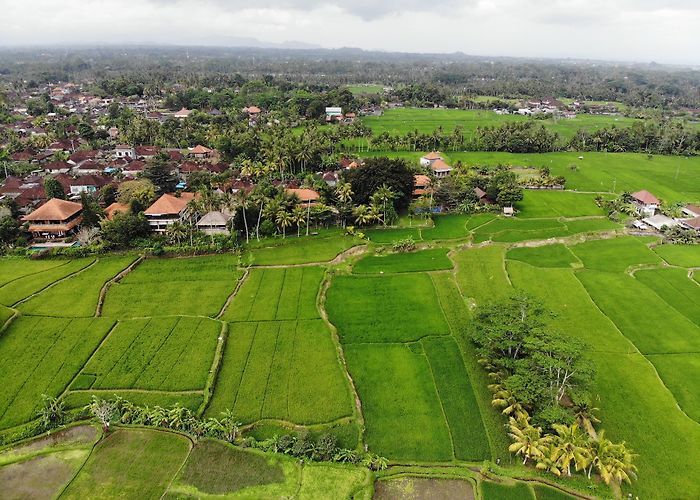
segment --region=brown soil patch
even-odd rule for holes
[[[89,445],[96,441],[98,432],[95,427],[88,425],[80,425],[61,430],[50,435],[38,438],[24,445],[4,451],[0,456],[7,454],[16,455],[23,455],[49,447]]]
[[[465,480],[453,479],[411,478],[406,478],[376,481],[375,486],[374,500],[451,500],[455,499],[466,500],[474,500],[475,496],[471,483]]]
[[[61,459],[56,455],[40,456],[25,462],[11,464],[0,468],[0,488],[2,498],[6,500],[33,499],[53,499],[72,478],[75,472],[75,467],[68,462]]]

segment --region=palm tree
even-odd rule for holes
[[[294,218],[292,214],[283,208],[280,208],[276,215],[276,220],[278,225],[282,228],[283,234],[283,238],[286,238],[286,228],[290,226],[294,222]]]
[[[517,420],[510,416],[509,423],[509,435],[514,441],[509,447],[509,451],[524,457],[523,466],[530,459],[538,460],[544,456],[544,452],[548,443],[548,439],[542,437],[542,429],[531,425],[527,419]]]
[[[560,452],[558,447],[555,444],[551,443],[543,450],[543,455],[537,460],[536,469],[552,473],[558,477],[561,476],[561,470],[559,466]]]
[[[306,221],[307,217],[306,212],[301,205],[296,205],[292,212],[292,217],[294,222],[297,226],[297,237],[300,237],[300,229],[301,225]]]
[[[501,409],[504,415],[513,416],[518,420],[526,419],[529,417],[526,411],[521,404],[508,390],[501,388],[495,392],[494,392],[492,400],[492,406]],[[502,386],[494,385],[494,388]]]
[[[355,221],[359,226],[370,224],[374,219],[374,215],[368,206],[363,204],[364,205],[360,205],[353,210],[353,216],[355,217]]]
[[[336,185],[336,189],[335,189],[337,197],[340,203],[340,207],[342,223],[342,227],[344,228],[346,224],[346,214],[349,210],[349,207],[352,201],[353,192],[351,183],[345,182],[340,182]]]
[[[249,199],[248,194],[244,189],[240,189],[236,194],[236,198],[237,206],[241,208],[245,231],[246,237],[246,243],[249,243],[249,233],[247,217],[246,210],[248,208],[250,200]]]
[[[632,478],[636,478],[637,467],[632,463],[635,455],[630,452],[626,447],[624,443],[614,444],[604,436],[604,431],[601,431],[597,439],[593,441],[590,450],[591,458],[588,473],[589,479],[594,466],[597,471],[605,483],[609,485],[614,482],[618,485],[623,481],[630,483]]]
[[[373,202],[376,202],[377,205],[382,205],[382,211],[383,217],[382,219],[385,226],[387,223],[387,203],[391,202],[396,196],[394,192],[385,184],[382,184],[382,186],[378,188],[372,196]]]
[[[175,242],[179,246],[182,240],[187,236],[187,231],[183,224],[179,221],[175,221],[167,227],[166,234],[171,242]]]
[[[0,164],[4,169],[4,175],[6,179],[8,175],[7,170],[7,162],[9,161],[10,155],[9,151],[5,148],[0,148]]]
[[[571,463],[573,462],[577,471],[584,469],[590,464],[591,456],[588,440],[586,434],[581,431],[577,422],[571,425],[554,424],[552,428],[557,432],[556,445],[559,451],[559,463],[562,469],[566,470],[568,476],[571,476]]]

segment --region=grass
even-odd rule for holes
[[[700,245],[684,245],[667,244],[663,245],[657,245],[652,248],[653,251],[669,264],[688,268],[693,267],[700,267]]]
[[[491,245],[483,247],[462,250],[454,253],[452,257],[456,266],[456,280],[462,295],[466,298],[481,304],[506,297],[512,293],[505,270],[504,261],[505,250],[503,246],[497,245]]]
[[[0,286],[4,285],[12,281],[32,274],[36,274],[44,271],[64,265],[70,262],[69,260],[52,259],[40,260],[31,260],[27,258],[19,257],[4,257],[0,262]]]
[[[452,239],[465,238],[468,234],[466,228],[466,224],[470,217],[470,215],[454,214],[448,215],[437,215],[433,217],[433,221],[434,227],[431,228],[421,229],[422,238],[427,241],[432,240]]]
[[[633,237],[622,237],[612,239],[591,241],[579,244],[571,247],[572,252],[582,261],[586,269],[613,272],[622,272],[632,265],[657,264],[661,262],[660,258],[649,249],[644,243]]]
[[[490,450],[489,445],[477,402],[458,347],[451,338],[427,338],[422,341],[423,348],[427,357],[435,384],[449,427],[453,443],[455,458],[474,462],[490,458]]]
[[[198,492],[210,495],[222,495],[236,492],[245,488],[276,483],[283,483],[285,479],[284,470],[279,464],[262,454],[247,452],[226,443],[210,440],[202,440],[195,445],[187,459],[177,478],[178,483],[196,488]]]
[[[352,403],[330,334],[321,320],[305,321],[266,322],[252,323],[235,323],[231,325],[222,363],[207,414],[214,416],[229,408],[244,422],[254,422],[264,418],[289,421],[300,424],[313,424],[327,422],[352,414]]]
[[[292,268],[251,269],[248,276],[227,308],[222,318],[227,321],[252,321],[275,320],[314,319],[320,317],[316,303],[316,299],[324,272],[322,267],[301,267]]]
[[[378,244],[391,244],[395,242],[411,238],[415,241],[419,241],[422,239],[420,227],[404,227],[402,228],[378,228],[366,230],[365,233],[369,240]]]
[[[635,272],[635,278],[652,290],[668,304],[697,325],[700,326],[700,286],[688,277],[688,272],[684,269],[672,268],[674,269],[663,269],[643,270]]]
[[[567,218],[591,216],[601,216],[606,215],[604,211],[596,205],[594,199],[598,195],[591,193],[579,193],[572,191],[534,190],[525,190],[523,200],[516,205],[519,217],[528,218],[567,217]]]
[[[487,481],[480,481],[480,486],[481,498],[484,500],[525,500],[534,498],[534,492],[528,484],[520,482],[515,482],[511,484],[505,483],[498,483]]]
[[[96,377],[89,389],[101,390],[118,389],[133,389],[163,391],[186,391],[203,389],[211,366],[221,326],[219,322],[202,318],[171,317],[121,321],[81,372]]]
[[[86,258],[66,262],[65,264],[48,268],[42,271],[20,277],[0,287],[0,304],[11,306],[59,280],[88,266],[95,261],[91,258]]]
[[[100,291],[104,284],[130,265],[136,259],[132,257],[110,257],[100,258],[96,264],[82,272],[41,292],[19,306],[20,311],[26,314],[50,316],[86,317],[95,316]]]
[[[500,218],[474,229],[474,241],[478,243],[489,241],[509,243],[531,240],[540,240],[552,238],[559,238],[584,233],[604,231],[619,229],[621,226],[605,218],[591,218],[567,220],[555,219]]]
[[[358,261],[353,267],[353,273],[358,274],[372,274],[395,273],[415,272],[452,269],[453,265],[447,255],[447,249],[435,248],[434,249],[422,250],[411,252],[382,255],[373,255],[365,257]]]
[[[161,259],[148,259],[140,264],[119,283],[113,284],[106,295],[103,311],[103,315],[123,318],[176,315],[215,316],[219,312],[234,289],[242,273],[236,268],[237,260],[232,254],[200,257]]]
[[[696,353],[680,354],[671,354],[649,355],[648,357],[658,372],[665,384],[673,394],[679,405],[688,416],[700,424],[700,354]]]
[[[328,292],[326,305],[330,321],[337,327],[342,343],[375,342],[401,342],[417,340],[427,335],[440,335],[448,333],[449,329],[442,312],[430,278],[427,274],[416,273],[379,276],[339,276],[335,278]]]
[[[126,498],[157,499],[164,494],[170,482],[187,457],[191,446],[190,440],[174,433],[142,430],[120,430],[114,432],[98,444],[84,466],[60,497],[69,499],[126,497]]]
[[[550,487],[542,485],[533,485],[532,487],[535,494],[535,498],[538,500],[567,500],[576,498],[560,490]]]
[[[0,337],[0,371],[3,375],[3,383],[0,389],[0,428],[5,428],[20,424],[34,418],[38,409],[42,403],[42,393],[54,397],[60,395],[102,340],[113,324],[112,320],[97,318],[64,319],[59,318],[19,317]]]
[[[310,236],[300,238],[292,237],[274,240],[271,245],[247,250],[243,258],[246,263],[259,266],[300,264],[331,261],[339,254],[361,243],[359,239],[348,236],[332,236],[328,237],[316,236]]]
[[[518,247],[508,250],[506,257],[510,260],[520,261],[536,267],[549,268],[570,268],[579,262],[567,247],[561,244],[555,244],[536,247]]]
[[[444,416],[427,359],[420,343],[409,345],[398,344],[363,344],[346,346],[345,351],[350,371],[362,401],[366,427],[366,440],[371,450],[390,459],[426,461],[450,461],[453,456],[449,429]]]

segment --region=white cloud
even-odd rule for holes
[[[277,43],[292,40],[332,47],[350,46],[371,49],[424,52],[445,52],[462,51],[470,54],[545,57],[566,57],[690,63],[700,64],[700,40],[696,28],[700,22],[700,3],[688,0],[442,0],[326,0],[258,0],[253,4],[240,0],[62,0],[0,0],[0,10],[3,14],[0,45],[88,43],[157,43],[227,45],[246,36]]]

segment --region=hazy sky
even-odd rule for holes
[[[463,52],[476,55],[587,58],[700,64],[700,0],[325,0],[259,0],[252,2],[238,0],[0,0],[0,45],[15,45],[64,43],[154,43],[228,45],[240,37],[251,37],[270,42],[299,41],[326,47],[354,47],[413,52]]]

